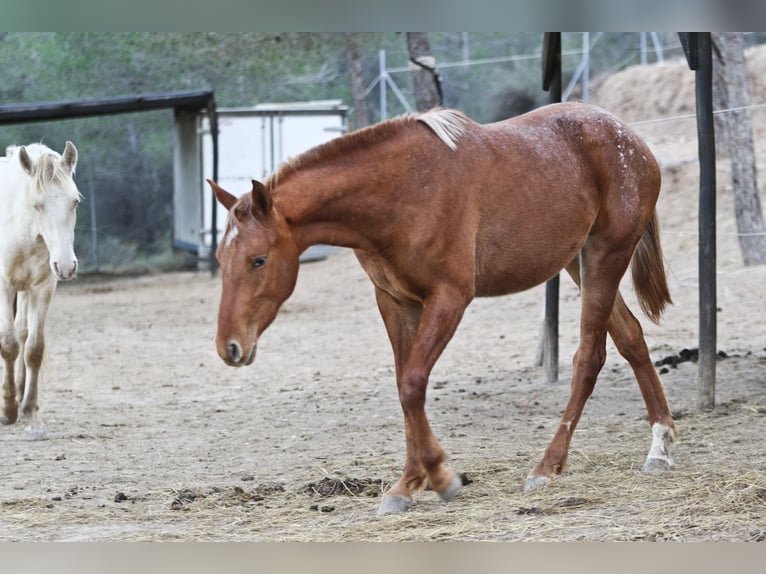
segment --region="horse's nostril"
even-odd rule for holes
[[[234,342],[230,342],[227,349],[228,351],[229,359],[233,362],[239,362],[242,356],[241,349],[239,345]]]

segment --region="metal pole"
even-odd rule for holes
[[[269,115],[269,132],[270,142],[269,146],[270,154],[270,171],[273,173],[276,167],[275,158],[275,138],[274,119],[274,115]]]
[[[381,122],[387,118],[387,110],[386,77],[386,57],[385,50],[379,50],[380,83],[380,116]]]
[[[213,180],[219,182],[219,131],[217,111],[215,102],[211,100],[208,105],[207,112],[211,135],[212,147],[212,170]],[[210,191],[212,201],[211,210],[211,249],[209,255],[209,263],[211,275],[215,275],[218,269],[218,262],[216,258],[216,254],[218,241],[218,229],[217,225],[218,209],[217,200],[213,191]]]
[[[261,177],[265,180],[270,172],[267,167],[267,144],[266,130],[267,116],[261,116],[261,160],[262,170]]]
[[[641,65],[647,65],[647,43],[646,32],[640,32],[640,61]]]
[[[700,163],[699,234],[699,297],[700,307],[699,328],[698,405],[699,409],[711,409],[715,404],[715,392],[717,343],[716,250],[716,167],[712,93],[712,57],[710,33],[697,33],[698,65],[696,72],[696,90],[698,137],[698,144]]]
[[[467,63],[470,58],[469,39],[468,32],[461,32],[462,46],[462,54],[463,62]]]
[[[658,63],[664,63],[664,58],[662,46],[659,36],[657,32],[652,32],[651,35],[652,40],[655,52],[655,55]]]
[[[89,164],[87,172],[88,173],[89,195],[89,204],[91,233],[92,257],[94,268],[94,272],[100,272],[100,264],[98,250],[98,240],[95,190],[93,184],[93,171],[91,166]]]
[[[543,352],[542,356],[544,368],[548,382],[554,382],[558,380],[559,347],[559,309],[560,275],[558,274],[546,282],[545,295],[545,312],[543,334]],[[544,68],[543,88],[549,90],[551,103],[561,102],[562,96],[561,49],[561,32],[546,33],[544,40],[546,47],[546,56],[551,66],[546,77],[546,68]]]
[[[590,32],[583,32],[583,55],[584,69],[582,79],[582,99],[585,103],[589,101],[589,75],[590,71],[589,67],[590,61]]]

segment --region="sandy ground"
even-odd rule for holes
[[[220,279],[204,272],[97,281],[87,278],[59,287],[48,320],[48,356],[40,401],[50,440],[27,442],[19,425],[1,428],[0,541],[170,540],[766,540],[766,336],[766,267],[742,268],[723,165],[719,188],[718,348],[729,356],[718,363],[717,408],[704,414],[696,410],[697,365],[687,361],[661,374],[682,438],[673,451],[678,469],[662,476],[640,473],[651,439],[640,394],[628,367],[610,344],[607,362],[573,440],[569,472],[538,492],[522,493],[524,478],[549,442],[568,394],[571,358],[577,342],[579,295],[567,277],[562,278],[560,382],[549,384],[534,363],[543,309],[543,287],[511,297],[475,300],[432,375],[427,407],[435,433],[451,456],[452,465],[471,480],[458,500],[446,505],[431,492],[419,493],[412,511],[402,516],[376,517],[380,490],[398,478],[404,459],[402,419],[395,388],[391,352],[374,301],[372,287],[351,252],[341,251],[325,260],[303,265],[296,290],[261,341],[255,365],[242,369],[227,368],[215,354],[214,339]],[[654,360],[698,346],[696,180],[694,122],[669,130],[644,129],[665,168],[665,184],[659,207],[674,303],[659,326],[643,321]],[[624,287],[626,299],[634,301],[629,284]]]
[[[711,493],[750,493],[747,516],[725,514],[713,526],[671,535],[678,539],[757,539],[766,535],[766,492],[763,439],[766,423],[766,345],[763,334],[765,268],[744,269],[725,262],[719,276],[719,348],[731,356],[718,364],[717,407],[712,413],[696,413],[696,364],[684,362],[662,376],[683,437],[674,450],[679,469],[666,477],[647,477],[638,472],[651,440],[641,398],[627,366],[611,347],[608,361],[573,442],[570,472],[537,494],[522,494],[523,479],[549,440],[567,396],[570,358],[576,344],[578,295],[568,280],[561,281],[561,382],[549,384],[534,363],[544,294],[540,288],[512,297],[476,300],[432,376],[428,407],[435,431],[451,454],[453,466],[473,480],[460,499],[446,506],[431,492],[421,493],[407,517],[376,518],[379,489],[397,478],[403,461],[403,439],[389,346],[375,308],[371,286],[350,252],[343,251],[323,261],[304,265],[296,291],[263,339],[255,365],[244,369],[227,368],[217,357],[213,344],[220,280],[202,272],[100,282],[82,281],[59,288],[48,322],[49,356],[40,400],[50,440],[26,442],[19,426],[0,428],[4,467],[0,490],[0,540],[167,540],[638,539],[662,537],[679,518],[667,515],[659,525],[623,508],[657,504],[656,495],[707,483],[701,510],[707,521],[719,516]],[[644,323],[655,360],[697,345],[696,283],[693,258],[670,254],[671,284],[676,301],[660,327]],[[366,488],[328,497],[310,493],[324,479],[355,479]],[[546,507],[561,512],[576,491],[571,519],[577,528],[546,530]]]

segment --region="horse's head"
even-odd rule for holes
[[[299,253],[287,223],[272,201],[270,191],[262,184],[253,179],[251,192],[238,199],[212,181],[208,180],[218,200],[229,212],[228,223],[216,253],[222,276],[222,291],[219,309],[216,343],[218,353],[225,362],[232,366],[250,365],[254,360],[258,338],[274,319],[281,305],[293,291],[297,278],[299,263]]]
[[[73,177],[78,157],[77,150],[72,142],[67,141],[63,155],[58,154],[39,144],[18,148],[17,156],[22,168],[33,179],[32,202],[36,214],[37,232],[43,239],[50,255],[49,261],[51,269],[59,280],[70,280],[76,275],[78,261],[74,251],[74,239],[76,219],[76,209],[81,200],[81,196],[74,182]]]

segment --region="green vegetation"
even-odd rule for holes
[[[340,99],[351,106],[345,33],[0,33],[0,105],[73,100],[183,90],[214,89],[218,107],[249,106],[265,102]],[[0,146],[41,141],[60,151],[68,138],[76,143],[81,154],[76,177],[86,200],[78,217],[77,244],[84,271],[94,270],[90,203],[94,201],[99,243],[99,268],[116,272],[146,270],[146,260],[162,261],[162,267],[179,265],[185,258],[166,254],[172,251],[172,112],[166,111],[1,127]],[[529,100],[529,105],[542,104],[547,96],[540,91],[540,57],[514,60],[509,58],[542,53],[542,33],[429,33],[429,38],[444,87],[445,105],[461,109],[478,121],[490,121],[510,114],[509,101]],[[402,92],[412,102],[405,36],[398,33],[358,33],[365,86],[372,86],[379,75],[379,50],[385,50],[387,67]],[[591,78],[638,62],[638,34],[604,34],[597,39],[591,55]],[[376,86],[366,97],[371,122],[380,118],[379,90]],[[681,55],[676,35],[664,33],[661,41],[670,49],[666,57]],[[564,51],[582,49],[582,35],[564,34]],[[582,57],[578,54],[565,56],[565,83]],[[387,102],[389,117],[405,111],[389,89]]]

